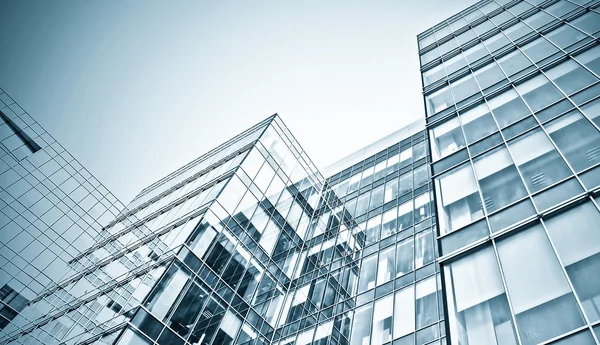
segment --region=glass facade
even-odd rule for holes
[[[431,165],[437,211],[438,239],[449,334],[450,344],[598,344],[598,286],[595,256],[600,250],[598,219],[600,215],[596,195],[600,186],[600,122],[600,46],[598,42],[600,30],[600,2],[567,0],[553,1],[527,0],[517,1],[496,0],[479,2],[418,36],[427,122],[433,161]]]
[[[92,245],[103,238],[101,228],[117,216],[124,206],[1,88],[0,90],[0,284],[0,331],[4,329],[28,304],[46,289],[52,287],[74,271],[70,270],[69,261],[75,257],[81,249]]]
[[[600,104],[600,0],[483,0],[418,36],[426,118],[389,135],[319,172],[277,113],[144,189],[124,208],[3,93],[2,124],[2,252],[1,317],[0,344],[229,344],[470,345],[600,344]],[[64,213],[57,216],[33,211],[44,197]],[[61,262],[60,276],[42,280],[58,269],[43,266],[55,258]],[[104,209],[95,209],[78,189],[85,188]],[[32,266],[42,273],[30,280],[23,280]],[[57,220],[63,215],[81,217],[65,225]],[[53,256],[29,257],[33,252],[53,251]],[[39,199],[18,199],[36,189]],[[60,165],[67,171],[56,177]]]

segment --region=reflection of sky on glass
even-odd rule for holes
[[[127,202],[141,189],[232,136],[277,111],[318,166],[323,167],[424,115],[416,43],[418,33],[470,5],[473,1],[424,0],[420,1],[391,1],[293,1],[167,2],[123,1],[3,1],[0,5],[0,85],[113,192]]]

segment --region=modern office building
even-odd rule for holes
[[[483,0],[418,36],[426,118],[401,129],[319,172],[277,115],[270,117],[148,187],[100,227],[85,250],[71,253],[61,282],[26,296],[19,313],[0,333],[1,344],[182,344],[518,345],[543,344],[600,345],[600,44],[600,0]],[[36,156],[38,138],[13,116],[2,117],[21,143],[21,154]]]
[[[600,35],[600,2],[583,0],[542,1],[538,0],[480,2],[418,36],[421,62],[438,218],[440,252],[450,344],[600,344],[600,219],[598,194],[600,182]]]
[[[82,248],[89,247],[101,238],[99,231],[123,209],[123,205],[103,186],[10,97],[0,88],[0,289],[0,331],[4,328],[27,304],[45,289],[59,283],[69,272],[68,262],[77,255]]]

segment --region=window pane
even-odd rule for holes
[[[415,270],[430,263],[435,259],[434,255],[433,244],[433,238],[431,229],[420,233],[415,236]]]
[[[575,59],[584,65],[597,74],[600,74],[600,45],[597,45],[592,48],[585,51],[575,56]]]
[[[366,238],[365,245],[376,242],[378,239],[379,234],[381,230],[381,215],[376,215],[376,216],[368,220],[367,225],[366,232],[365,230]]]
[[[413,225],[413,201],[411,200],[398,206],[398,231],[401,231]]]
[[[371,333],[372,315],[372,308],[371,304],[365,306],[358,309],[355,314],[352,330],[351,342],[349,343],[352,345],[361,345],[368,344],[370,337]]]
[[[483,197],[486,210],[492,212],[509,204],[527,195],[526,190],[514,164],[506,148],[500,147],[473,162]]]
[[[584,310],[591,322],[600,320],[600,275],[596,273],[600,271],[600,229],[598,225],[600,221],[600,214],[592,203],[588,202],[558,215],[547,220],[546,224],[550,236],[583,306]]]
[[[413,249],[414,245],[412,237],[397,244],[396,252],[396,277],[399,277],[407,273],[413,271]]]
[[[559,51],[559,49],[544,38],[545,37],[541,37],[522,47],[523,52],[534,62],[538,62]]]
[[[444,66],[446,67],[446,71],[449,76],[453,73],[467,66],[467,62],[464,57],[463,54],[459,54],[449,59],[445,60],[444,61]]]
[[[373,334],[371,340],[371,345],[379,345],[387,342],[392,339],[392,324],[393,306],[393,295],[390,295],[375,302],[373,317]]]
[[[567,25],[563,25],[546,35],[547,40],[548,39],[559,47],[564,49],[573,44],[586,37],[585,34]]]
[[[415,331],[415,303],[414,284],[408,287],[395,293],[394,310],[394,326],[393,337],[396,338],[406,335]]]
[[[398,196],[398,178],[396,178],[385,183],[385,190],[384,203],[386,203],[397,198]]]
[[[596,125],[600,126],[600,98],[588,103],[581,107],[582,112],[590,118]]]
[[[493,53],[498,50],[510,44],[510,40],[501,32],[483,41],[484,44],[491,53]]]
[[[500,81],[506,79],[504,74],[497,64],[491,62],[475,72],[475,76],[479,85],[482,90],[484,90],[494,85]]]
[[[479,88],[475,80],[472,75],[468,75],[450,84],[454,98],[455,102],[457,103],[479,92]]]
[[[488,104],[500,127],[502,128],[527,116],[530,112],[522,100],[514,89],[510,89],[501,94],[488,100]]]
[[[517,84],[517,89],[534,113],[535,112],[556,101],[562,98],[562,94],[542,75],[538,75],[518,85]]]
[[[516,41],[522,37],[532,32],[532,29],[530,28],[522,22],[520,22],[504,30],[505,35],[509,37],[512,41]]]
[[[389,281],[395,276],[394,270],[395,268],[395,246],[390,246],[390,247],[382,251],[379,256],[379,261],[377,279],[377,285],[380,285]]]
[[[471,64],[483,57],[488,55],[489,53],[485,47],[482,43],[480,43],[475,46],[465,51],[464,54],[467,61]]]
[[[447,303],[450,314],[449,321],[452,345],[468,345],[489,344],[494,345],[517,344],[516,335],[500,273],[493,248],[489,247],[483,250],[465,257],[446,266],[446,273]]]
[[[461,113],[460,117],[466,138],[467,143],[472,143],[498,130],[494,120],[489,109],[485,103],[484,103]]]
[[[429,217],[430,215],[430,193],[424,193],[415,198],[414,203],[414,208],[415,218],[414,222],[415,224]]]
[[[571,94],[599,80],[589,72],[583,68],[573,60],[570,59],[546,71],[547,76],[556,83],[556,84],[561,90],[567,94]]]
[[[383,239],[397,232],[397,209],[393,208],[385,212],[382,217],[382,227],[381,238]]]
[[[424,72],[423,75],[424,86],[427,86],[431,84],[436,81],[437,81],[446,76],[446,72],[443,64],[440,64],[435,67]]]
[[[428,174],[428,165],[426,164],[419,167],[415,168],[413,172],[414,174],[414,187],[415,189],[420,187],[424,185],[429,181]]]
[[[502,68],[506,74],[510,77],[519,72],[532,65],[531,61],[519,50],[515,50],[509,54],[499,59],[498,63]]]
[[[398,194],[401,195],[411,191],[413,188],[413,178],[412,173],[409,172],[404,174],[399,177],[399,190]]]
[[[575,110],[558,118],[544,125],[547,131],[574,170],[580,171],[596,163],[600,162],[600,133],[577,111]]]
[[[600,14],[593,12],[589,12],[571,21],[570,23],[577,28],[589,34],[593,34],[600,31]]]
[[[431,277],[421,281],[416,284],[415,293],[416,327],[419,328],[426,326],[438,320],[437,305],[437,299],[436,276]]]
[[[538,129],[523,136],[509,143],[509,148],[511,151],[516,164],[520,170],[527,186],[532,193],[563,179],[571,174],[567,166],[542,130]]]
[[[466,164],[442,175],[435,179],[437,196],[438,208],[442,213],[439,218],[440,226],[440,233],[444,234],[469,224],[483,216],[482,204],[479,196],[477,184],[470,164]]]
[[[573,295],[541,225],[536,226],[498,242],[497,247],[509,294],[518,325],[520,335],[524,345],[536,344],[583,325],[583,321]]]
[[[365,258],[364,257],[361,267],[359,282],[358,293],[362,292],[375,287],[375,282],[377,267],[377,255],[375,254]]]
[[[434,161],[444,157],[466,146],[458,118],[456,117],[441,124],[430,130],[430,134],[433,139],[432,143],[433,143],[432,157]]]

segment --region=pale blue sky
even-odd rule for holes
[[[416,41],[417,34],[472,4],[474,0],[365,1],[15,1],[1,0],[0,5],[0,85],[122,201],[127,202],[143,188],[243,130],[277,111],[318,167],[322,168],[424,115]]]

